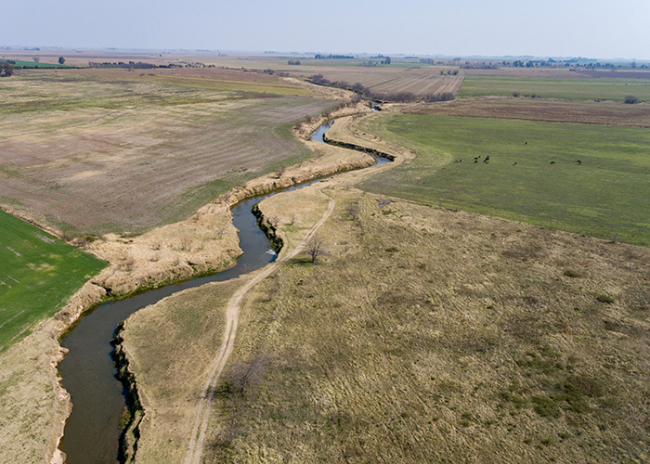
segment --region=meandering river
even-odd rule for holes
[[[240,203],[233,208],[234,224],[239,231],[240,247],[244,252],[234,268],[209,276],[200,277],[145,293],[128,299],[106,303],[84,316],[76,327],[62,340],[62,345],[70,351],[59,365],[65,389],[70,393],[73,409],[65,428],[64,438],[60,447],[67,456],[67,462],[74,464],[118,463],[118,445],[121,432],[119,421],[126,407],[126,393],[123,385],[116,377],[117,373],[112,356],[114,348],[110,341],[115,337],[118,324],[140,309],[175,293],[190,288],[197,287],[209,282],[228,280],[261,268],[274,261],[277,257],[264,233],[259,228],[251,207],[278,192],[267,195],[250,199]],[[312,139],[324,143],[323,136],[333,122],[328,120],[312,134]],[[315,181],[286,189],[291,190],[305,187],[319,181]],[[372,155],[380,165],[391,161]]]

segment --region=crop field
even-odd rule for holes
[[[463,80],[463,74],[453,75],[441,75],[441,71],[446,71],[452,68],[433,66],[409,68],[396,68],[390,67],[371,68],[359,67],[347,67],[323,68],[315,71],[331,81],[344,81],[350,84],[359,82],[373,91],[389,93],[409,92],[421,96],[428,94],[436,94],[448,92],[455,95],[461,87]]]
[[[217,389],[203,462],[244,462],[252,455],[256,462],[382,462],[405,463],[456,462],[642,462],[648,448],[647,419],[648,371],[642,367],[650,358],[647,337],[649,251],[624,245],[609,247],[595,240],[521,224],[394,200],[386,205],[385,197],[349,189],[328,189],[338,206],[320,233],[329,253],[312,265],[306,257],[296,258],[246,296],[234,352]],[[236,287],[206,286],[146,309],[128,320],[125,335],[143,388],[145,419],[135,461],[155,462],[165,455],[181,461],[190,441],[187,410],[195,407],[201,382],[220,341],[213,327],[220,327],[225,303]],[[272,206],[279,196],[267,200],[269,209],[279,213],[283,231],[293,233],[292,211]],[[310,199],[299,190],[294,201],[302,206]]]
[[[406,113],[489,118],[589,124],[636,127],[650,127],[650,105],[634,105],[615,102],[597,102],[585,101],[579,102],[560,100],[539,99],[506,97],[502,98],[486,97],[461,100],[457,100],[443,104],[420,104],[405,108],[401,111]]]
[[[522,78],[494,76],[466,76],[458,96],[464,98],[482,96],[512,96],[515,92],[523,96],[535,95],[544,98],[555,98],[571,100],[612,100],[622,102],[627,95],[634,95],[642,101],[650,101],[650,79],[602,79],[588,78],[584,79],[540,78]]]
[[[235,92],[245,92],[276,95],[288,95],[308,97],[323,97],[305,88],[300,87],[272,75],[254,72],[244,72],[236,70],[208,68],[164,68],[145,70],[112,69],[88,68],[89,69],[67,70],[66,75],[99,78],[105,78],[170,85],[184,86],[197,89],[201,88]]]
[[[419,157],[411,163],[376,176],[361,185],[369,191],[501,217],[604,238],[613,238],[640,245],[650,246],[650,218],[647,213],[650,196],[647,180],[650,173],[650,135],[646,129],[636,128],[489,119],[414,115],[399,115],[379,117],[365,129],[393,142],[409,147],[419,153]],[[489,164],[483,161],[489,156]]]
[[[65,305],[67,299],[89,279],[103,268],[105,263],[53,237],[34,226],[0,211],[0,352],[24,338],[38,322],[52,316]]]
[[[24,67],[31,68],[63,68],[67,67],[59,64],[49,63],[43,63],[31,61],[16,60],[12,60],[16,69]]]
[[[185,218],[212,198],[247,180],[308,158],[313,154],[290,135],[290,129],[295,122],[333,107],[339,102],[306,96],[304,87],[288,83],[276,77],[249,73],[213,70],[209,77],[188,73],[149,75],[119,70],[107,70],[106,77],[99,77],[104,70],[91,69],[86,76],[69,71],[40,71],[24,72],[3,82],[4,103],[0,103],[0,201],[64,231],[92,233],[139,231]]]

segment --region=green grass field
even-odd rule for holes
[[[650,202],[649,178],[650,174],[650,134],[647,129],[558,123],[435,116],[401,115],[376,119],[366,129],[419,152],[420,156],[413,162],[374,177],[363,184],[363,188],[373,192],[388,194],[430,204],[436,204],[509,219],[523,221],[577,233],[583,233],[609,239],[617,234],[620,241],[646,246],[650,246],[650,217],[647,209]],[[473,158],[481,155],[480,163],[474,164]],[[489,165],[482,162],[489,155]]]
[[[0,352],[25,337],[38,322],[52,316],[65,305],[69,297],[81,287],[85,281],[105,267],[103,262],[53,237],[41,230],[0,210]]]
[[[60,68],[64,69],[70,67],[64,65],[49,63],[37,63],[33,61],[11,60],[16,63],[14,65],[16,69],[20,68],[24,68],[24,67],[32,69],[33,68]]]
[[[623,101],[626,95],[634,95],[642,101],[650,101],[650,80],[638,79],[631,80],[577,79],[555,79],[500,77],[487,76],[467,76],[464,81],[458,97],[463,98],[482,96],[512,96],[515,91],[524,96],[529,96],[535,94],[544,98],[555,98],[573,100],[608,100]]]

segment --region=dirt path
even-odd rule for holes
[[[226,312],[226,325],[223,341],[217,355],[213,361],[194,422],[189,448],[182,464],[199,464],[202,455],[214,394],[222,372],[234,348],[235,339],[238,325],[240,305],[245,294],[263,280],[277,270],[280,266],[300,253],[314,236],[319,229],[331,215],[336,205],[335,200],[323,192],[324,186],[318,190],[319,195],[328,200],[328,207],[325,213],[293,250],[280,260],[261,270],[232,296],[228,304]],[[391,163],[353,171],[337,175],[336,181],[322,181],[322,183],[330,182],[327,186],[335,184],[354,184],[385,169],[390,169],[416,156],[402,147],[387,143],[374,136],[370,136],[352,131],[354,138],[359,140],[364,146],[378,147],[395,156],[395,160]],[[350,132],[348,125],[354,117],[344,123],[338,119],[336,124],[342,125]]]
[[[277,270],[280,266],[300,253],[332,213],[336,204],[333,198],[323,192],[323,187],[317,192],[328,201],[328,208],[321,218],[312,228],[309,232],[288,255],[262,270],[237,291],[229,301],[226,312],[226,325],[224,339],[216,357],[213,362],[208,379],[206,383],[194,423],[190,445],[183,464],[199,464],[203,450],[213,397],[222,372],[234,347],[239,318],[239,313],[241,301],[245,294],[263,280]]]

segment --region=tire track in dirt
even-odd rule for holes
[[[328,200],[328,208],[320,219],[307,234],[287,256],[265,268],[251,279],[232,296],[228,304],[226,312],[226,327],[224,333],[224,339],[216,357],[212,364],[195,419],[189,447],[183,464],[199,464],[202,455],[214,394],[222,372],[234,348],[235,339],[239,320],[239,313],[241,302],[246,293],[267,277],[277,270],[280,266],[300,253],[333,212],[336,204],[335,200],[323,192],[323,187],[317,192],[324,198]]]

